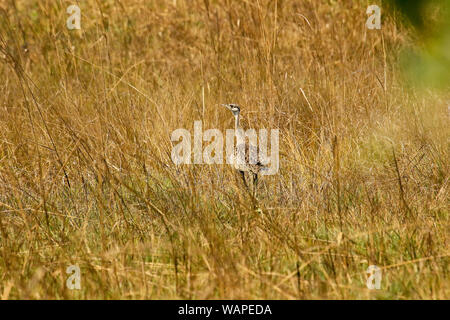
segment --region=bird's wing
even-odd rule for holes
[[[251,145],[247,145],[246,155],[247,163],[252,164],[257,164],[259,163],[258,154],[258,147],[250,144]]]

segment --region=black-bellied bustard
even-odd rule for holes
[[[221,104],[231,111],[235,119],[235,134],[237,142],[229,161],[241,175],[245,186],[252,194],[253,198],[256,199],[256,194],[258,179],[260,174],[266,167],[259,158],[258,146],[253,143],[250,138],[246,142],[246,133],[240,124],[240,107],[235,104]],[[246,179],[246,174],[247,172],[250,180],[252,180],[252,189],[251,191]]]

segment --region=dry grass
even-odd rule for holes
[[[367,1],[264,0],[252,1],[131,0],[81,1],[82,30],[69,32],[66,27],[68,0],[0,1],[0,276],[0,297],[7,299],[115,299],[119,298],[224,299],[449,299],[449,213],[449,116],[444,93],[414,91],[401,84],[396,54],[411,43],[409,31],[384,10],[382,31],[365,29]],[[240,103],[244,116],[254,128],[280,128],[280,173],[262,179],[258,213],[233,172],[227,165],[187,165],[176,167],[171,160],[170,132],[180,127],[192,131],[194,120],[203,120],[203,128],[232,128],[231,114],[217,104],[229,102]],[[65,287],[67,266],[78,263],[82,272],[81,290],[70,291]],[[367,290],[365,269],[372,264],[382,267],[382,290]]]

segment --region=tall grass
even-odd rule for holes
[[[445,94],[429,91],[416,91],[405,86],[396,66],[399,51],[412,43],[410,32],[397,17],[384,9],[382,30],[368,30],[365,26],[367,1],[260,0],[256,1],[134,0],[80,1],[82,30],[66,29],[67,7],[78,1],[48,0],[0,0],[0,297],[7,299],[181,299],[449,299],[449,145],[448,112]],[[192,131],[194,120],[201,120],[204,128],[233,128],[231,114],[218,104],[232,102],[242,105],[242,115],[253,128],[280,129],[280,169],[278,174],[261,179],[257,211],[234,170],[228,165],[174,165],[170,157],[172,146],[169,134],[178,127]],[[381,290],[366,289],[367,266],[376,265],[382,269]],[[81,267],[81,290],[68,290],[66,268],[74,263]]]

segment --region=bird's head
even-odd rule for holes
[[[240,107],[236,104],[222,104],[222,106],[223,106],[230,110],[235,116],[239,114],[240,112]]]

